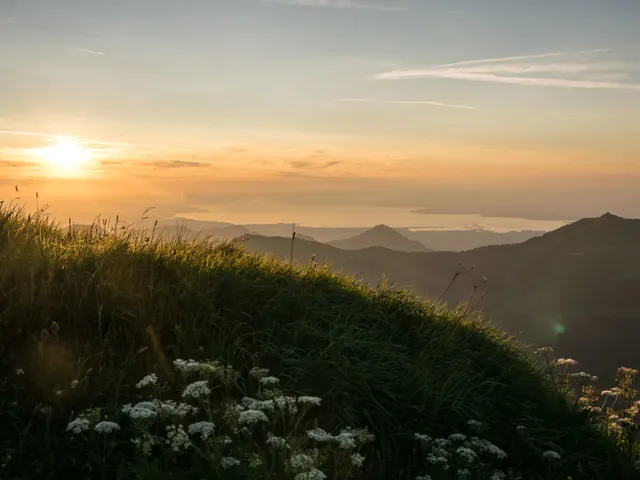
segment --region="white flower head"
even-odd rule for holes
[[[201,421],[188,426],[188,433],[191,435],[201,434],[200,435],[203,441],[207,440],[213,435],[215,428],[215,424],[211,422]]]
[[[270,370],[266,368],[254,367],[249,372],[250,376],[258,380],[259,380],[267,376],[270,372]]]
[[[342,430],[339,434],[334,437],[334,439],[337,443],[340,449],[345,450],[351,449],[356,447],[356,431],[347,428]]]
[[[357,467],[361,467],[364,463],[365,457],[357,453],[355,453],[351,455],[351,462],[353,466]]]
[[[261,422],[269,423],[269,420],[265,413],[260,410],[247,410],[241,412],[239,416],[239,423],[242,425],[252,425]]]
[[[561,455],[556,452],[552,450],[548,450],[548,451],[543,452],[542,457],[546,460],[550,462],[556,462],[560,460],[561,460]]]
[[[472,463],[473,462],[477,459],[477,455],[474,451],[469,448],[465,447],[458,447],[456,450],[456,454],[462,459],[468,463]]]
[[[580,373],[574,373],[570,375],[571,377],[576,378],[580,381],[582,382],[587,381],[594,381],[598,380],[598,376],[593,376],[587,373],[583,372],[578,372]]]
[[[309,455],[303,453],[299,453],[294,455],[289,459],[289,463],[292,469],[296,471],[308,471],[315,467],[315,462],[314,458]]]
[[[94,429],[97,433],[104,434],[109,434],[114,432],[120,430],[120,426],[117,423],[109,421],[102,421],[95,425]]]
[[[158,377],[154,374],[150,374],[150,375],[145,376],[141,381],[136,384],[136,387],[139,389],[149,386],[156,385],[158,381]]]
[[[452,442],[463,442],[465,441],[467,437],[465,435],[457,433],[453,434],[452,434],[449,436],[449,440]]]
[[[432,442],[433,441],[431,437],[425,434],[417,433],[415,433],[414,436],[415,439],[421,442],[428,444]]]
[[[282,449],[287,447],[287,443],[285,439],[285,438],[277,436],[273,436],[269,432],[268,437],[268,438],[266,442],[267,445],[276,449]]]
[[[320,406],[321,404],[321,398],[313,396],[301,396],[297,398],[298,403],[307,405]]]
[[[278,384],[280,380],[276,377],[272,376],[267,376],[260,379],[260,383],[265,386],[274,385]]]
[[[330,442],[334,440],[333,436],[324,430],[320,428],[315,428],[315,429],[307,431],[307,436],[312,440],[322,443]]]
[[[296,404],[296,397],[280,396],[277,397],[273,398],[274,403],[277,408],[284,413],[287,413],[291,415],[295,415],[299,410]]]
[[[182,450],[186,450],[191,447],[191,442],[186,431],[184,429],[183,425],[170,425],[166,427],[167,434],[167,438],[165,442],[168,445],[176,452],[180,452]]]
[[[186,386],[182,394],[183,398],[200,398],[208,395],[212,392],[208,386],[207,381],[197,381]]]
[[[236,458],[232,457],[222,457],[220,460],[220,465],[222,469],[227,469],[235,466],[239,466],[240,465],[240,461]]]
[[[559,366],[577,366],[578,362],[576,360],[569,358],[561,358],[557,360],[556,360],[555,364]]]
[[[75,435],[87,431],[90,427],[90,423],[88,419],[81,417],[79,417],[70,422],[67,426],[66,429],[67,432],[70,432]]]
[[[297,480],[324,480],[328,477],[321,471],[313,467],[311,470],[297,474],[294,478]]]

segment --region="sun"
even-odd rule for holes
[[[73,139],[60,139],[53,145],[41,148],[40,152],[43,158],[52,166],[59,170],[70,172],[75,171],[89,160],[90,156],[89,150]]]

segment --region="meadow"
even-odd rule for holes
[[[0,478],[13,479],[325,479],[640,479],[638,399],[633,383],[638,371],[621,367],[613,387],[604,391],[591,386],[592,376],[579,370],[576,360],[554,358],[551,348],[543,348],[532,356],[514,340],[463,306],[449,309],[388,288],[383,282],[371,287],[354,277],[344,277],[315,262],[297,265],[248,253],[239,245],[201,240],[157,239],[153,231],[141,232],[128,225],[103,221],[86,230],[56,227],[43,210],[30,215],[12,204],[0,208]]]

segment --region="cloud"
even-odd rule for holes
[[[293,160],[289,162],[291,166],[297,169],[319,170],[324,169],[343,163],[343,160],[335,160],[327,161],[320,163],[315,162],[308,160]]]
[[[276,3],[312,7],[344,8],[347,9],[364,9],[394,12],[404,11],[406,8],[400,6],[382,5],[378,4],[362,3],[352,0],[263,0],[269,3]]]
[[[95,55],[104,55],[104,53],[102,52],[95,51],[86,49],[78,48],[76,48],[77,51]]]
[[[210,163],[192,161],[170,160],[163,160],[161,161],[155,161],[151,163],[154,168],[196,168],[209,167]]]
[[[425,105],[450,108],[470,110],[477,110],[478,107],[466,105],[453,104],[445,103],[434,101],[391,101],[379,100],[364,98],[341,98],[337,101],[346,102],[356,102],[367,103],[386,104],[409,105]]]
[[[444,64],[422,69],[393,70],[375,75],[376,79],[386,80],[440,78],[455,80],[510,84],[527,86],[596,89],[613,89],[635,91],[640,91],[640,83],[627,83],[614,80],[627,78],[627,72],[640,71],[640,62],[616,61],[612,62],[582,61],[540,63],[539,60],[552,57],[577,56],[609,52],[608,48],[597,50],[566,52],[554,52],[531,55],[461,61],[454,63]],[[544,76],[537,76],[537,74],[547,74]]]

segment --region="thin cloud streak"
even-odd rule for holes
[[[77,51],[95,55],[104,55],[104,53],[102,52],[95,51],[86,49],[78,48],[76,48]]]
[[[405,11],[407,8],[396,6],[392,6],[355,2],[351,0],[263,0],[269,3],[275,3],[311,7],[343,8],[346,9],[363,9],[396,12]]]
[[[386,104],[409,105],[425,105],[458,109],[473,110],[478,110],[478,107],[466,105],[452,104],[434,101],[387,101],[363,98],[341,98],[337,101],[346,102],[368,103],[381,104]]]
[[[528,60],[553,57],[573,55],[579,55],[610,52],[612,49],[595,49],[591,50],[569,51],[550,52],[537,54],[514,56],[492,58],[469,60],[440,65],[440,67],[454,67],[470,65],[478,65],[516,61],[523,60]]]

